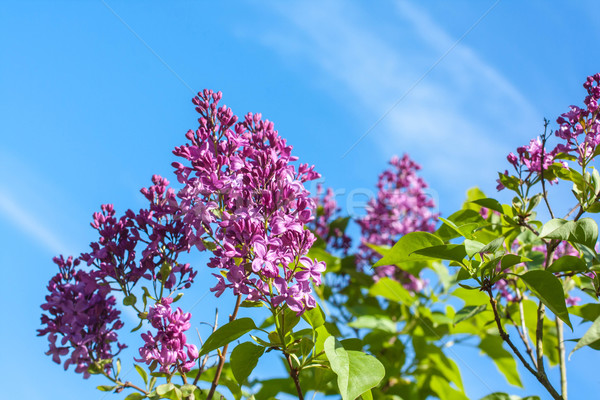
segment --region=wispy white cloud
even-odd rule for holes
[[[46,227],[40,217],[36,215],[15,199],[10,197],[5,193],[0,193],[0,213],[13,224],[15,228],[32,237],[32,244],[41,246],[54,254],[69,254],[70,248],[54,233]]]
[[[307,60],[322,71],[324,85],[330,89],[332,96],[360,110],[366,129],[390,108],[439,57],[451,47],[457,38],[453,38],[421,8],[409,2],[402,1],[371,20],[371,9],[358,3],[335,1],[319,2],[318,8],[302,2],[275,7],[286,22],[262,34],[262,41],[288,59]],[[502,168],[504,156],[511,148],[506,139],[531,136],[541,125],[541,116],[520,92],[493,66],[487,63],[464,43],[460,43],[382,122],[365,140],[378,143],[384,156],[394,153],[408,151],[431,171],[440,171],[447,189],[456,185],[456,181],[448,183],[447,176],[463,177],[465,182],[476,183],[493,179],[495,170]],[[356,131],[343,145],[350,147],[364,132]]]
[[[4,193],[0,193],[0,218],[3,217],[7,219],[12,223],[14,227],[30,237],[33,246],[37,245],[42,247],[56,255],[60,254],[71,255],[75,254],[71,250],[52,230],[46,227],[44,223],[39,217],[15,200]],[[130,307],[123,307],[124,313],[131,322],[140,322],[136,312]],[[113,293],[120,305],[124,296],[122,293],[115,291]]]

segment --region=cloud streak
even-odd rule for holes
[[[455,184],[447,178],[461,176],[465,182],[480,183],[495,179],[494,172],[502,167],[505,155],[513,147],[507,144],[507,138],[524,143],[541,125],[541,116],[522,94],[498,70],[481,59],[476,52],[461,42],[383,121],[365,141],[377,143],[385,158],[394,153],[409,151],[428,170],[440,175],[439,182],[432,182],[437,187],[454,188]],[[274,7],[286,23],[263,33],[261,42],[279,52],[282,57],[311,62],[322,72],[324,81],[332,96],[360,111],[367,128],[389,109],[456,41],[422,9],[409,2],[401,1],[391,10],[384,10],[379,19],[369,20],[372,13],[360,8],[360,4],[327,0],[315,8],[301,3]],[[346,137],[340,147],[340,155],[365,133],[357,131]],[[363,142],[353,152],[360,151]]]
[[[40,219],[34,215],[18,202],[4,193],[0,193],[0,213],[6,218],[19,230],[34,239],[34,243],[40,245],[53,254],[69,254],[69,247],[64,244],[55,234],[42,223]]]

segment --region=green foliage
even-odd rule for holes
[[[573,330],[570,320],[568,311],[566,307],[565,296],[561,282],[550,272],[542,270],[532,270],[520,275],[520,279],[524,281],[533,294],[541,300],[543,304],[547,307],[559,318],[564,321]]]
[[[220,327],[208,337],[206,341],[200,350],[200,355],[204,355],[225,345],[251,331],[256,329],[254,321],[250,318],[242,318],[240,319],[234,320]]]
[[[250,342],[244,342],[235,347],[231,354],[230,363],[233,374],[235,378],[240,385],[244,384],[249,375],[250,375],[258,363],[260,357],[264,354],[265,348],[262,346],[258,346]]]
[[[332,369],[336,374],[338,378],[338,387],[343,400],[353,400],[378,385],[385,375],[385,370],[383,365],[375,358],[359,351],[347,350],[331,336],[325,341],[324,348]]]
[[[421,249],[439,245],[443,245],[443,241],[438,237],[432,234],[425,232],[414,232],[403,236],[381,260],[374,264],[374,267],[385,265],[396,265],[408,262],[424,260],[431,260],[431,257],[415,255],[416,251]]]

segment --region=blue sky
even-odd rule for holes
[[[260,112],[275,123],[302,161],[314,164],[328,186],[338,189],[343,208],[351,191],[371,189],[390,156],[407,152],[418,162],[443,215],[459,207],[467,188],[477,185],[493,194],[497,170],[506,168],[505,154],[541,133],[543,116],[553,120],[570,105],[582,102],[584,77],[600,70],[600,59],[595,44],[600,42],[600,24],[592,12],[594,2],[432,1],[426,3],[395,1],[365,3],[348,1],[270,2],[244,1],[227,4],[198,1],[105,1],[4,1],[0,18],[0,90],[4,100],[0,112],[0,233],[4,279],[5,323],[0,335],[0,369],[6,398],[51,399],[102,398],[92,385],[101,381],[84,382],[76,375],[64,372],[45,355],[46,341],[35,337],[46,282],[53,273],[52,255],[82,252],[94,237],[88,222],[101,203],[113,202],[119,210],[142,207],[144,198],[137,192],[156,173],[171,177],[171,148],[182,143],[186,130],[195,127],[196,116],[190,101],[194,91],[207,88],[224,91],[224,102],[237,113]],[[475,350],[459,349],[464,380],[474,398],[488,392],[484,380],[505,388],[493,366],[480,362]],[[589,368],[597,354],[583,350],[569,363],[572,397],[600,387],[600,381]],[[217,304],[226,316],[227,300],[215,301],[200,284],[185,304],[207,312],[206,321]],[[527,379],[528,393],[542,393],[539,385]]]

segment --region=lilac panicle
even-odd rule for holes
[[[156,334],[153,334],[149,331],[141,336],[144,341],[144,346],[139,349],[141,359],[134,359],[139,362],[143,362],[149,365],[156,361],[160,366],[160,371],[169,374],[176,372],[189,372],[193,367],[198,357],[198,350],[195,345],[187,343],[187,339],[185,333],[191,326],[190,321],[191,317],[191,313],[185,313],[178,307],[176,311],[172,311],[171,306],[173,299],[169,297],[164,297],[159,302],[149,309],[148,316],[148,320],[156,330]]]
[[[44,327],[38,330],[38,336],[48,335],[50,346],[49,350],[46,354],[52,356],[53,361],[60,364],[65,357],[64,368],[74,365],[76,373],[83,373],[84,378],[88,378],[90,374],[88,370],[93,363],[112,359],[126,346],[117,342],[117,332],[123,325],[119,318],[120,312],[115,309],[115,297],[109,296],[110,288],[106,285],[99,285],[98,280],[99,271],[87,272],[77,268],[80,262],[70,257],[66,260],[61,256],[53,259],[58,266],[60,272],[52,278],[48,285],[49,293],[46,297],[46,302],[41,307],[46,312],[42,316],[41,321]],[[110,368],[110,364],[106,364],[105,369]]]
[[[572,105],[569,111],[561,115],[556,121],[560,126],[556,132],[556,136],[564,140],[563,148],[565,153],[571,153],[578,157],[579,163],[583,165],[592,157],[600,141],[600,121],[598,121],[598,104],[600,100],[600,73],[588,77],[583,85],[587,92],[587,95],[584,100],[585,108],[582,108]]]
[[[303,184],[320,176],[307,164],[293,165],[297,158],[291,155],[292,149],[274,128],[273,123],[263,119],[260,114],[248,114],[240,121],[228,107],[219,105],[222,93],[204,90],[193,101],[200,116],[198,129],[187,133],[188,144],[175,148],[174,154],[184,160],[173,164],[177,178],[183,187],[178,193],[184,223],[190,228],[189,241],[203,251],[208,245],[214,254],[207,266],[224,271],[225,275],[214,274],[218,282],[212,289],[218,297],[227,289],[252,300],[261,300],[270,303],[284,301],[299,312],[314,305],[311,286],[307,281],[298,281],[296,274],[307,268],[300,261],[315,241],[314,235],[304,227],[312,220],[315,203]],[[313,282],[318,282],[311,272]]]
[[[434,232],[438,216],[434,211],[435,203],[424,191],[428,186],[422,178],[416,174],[421,167],[405,154],[401,159],[395,156],[390,160],[390,168],[386,169],[380,176],[377,184],[378,192],[375,198],[371,199],[368,203],[365,216],[357,220],[361,230],[361,242],[357,256],[357,263],[360,268],[370,267],[380,256],[367,245],[370,244],[388,246],[393,246],[400,236],[416,231]],[[421,290],[424,284],[417,278],[393,266],[383,266],[377,268],[375,272],[377,277],[387,276],[394,277],[404,284],[408,289],[415,291]]]
[[[546,170],[553,164],[559,160],[561,154],[576,157],[580,165],[586,165],[594,156],[597,147],[600,142],[600,122],[598,118],[598,104],[600,100],[600,73],[588,77],[583,85],[587,92],[584,102],[584,108],[572,105],[569,111],[556,118],[560,128],[554,134],[562,140],[552,150],[544,148],[543,142],[539,137],[530,141],[529,145],[517,148],[517,155],[511,152],[507,157],[508,162],[512,165],[522,178],[526,180],[532,177],[540,177],[542,169]],[[497,190],[504,190],[504,185],[498,180]],[[559,161],[565,169],[569,167],[565,161]],[[549,183],[556,183],[559,179],[554,179]],[[508,176],[508,170],[503,175]]]
[[[189,251],[192,245],[190,241],[190,229],[183,221],[183,216],[173,189],[168,187],[169,181],[155,174],[152,178],[153,186],[140,190],[149,202],[149,207],[136,213],[129,209],[121,218],[116,218],[116,212],[111,204],[102,205],[100,213],[94,213],[91,226],[99,232],[100,236],[99,240],[90,244],[92,251],[81,255],[81,260],[97,268],[105,279],[118,283],[117,288],[126,285],[131,288],[142,278],[153,280],[160,280],[159,272],[162,265],[166,262],[172,266],[171,273],[165,283],[167,289],[189,288],[197,273],[187,264],[178,263],[178,258],[181,253]]]

